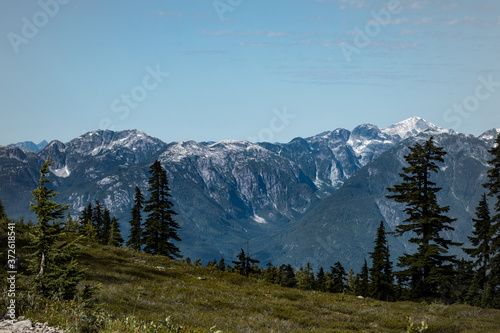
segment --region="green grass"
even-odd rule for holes
[[[156,321],[169,317],[176,323],[196,328],[216,328],[225,332],[378,332],[401,332],[407,329],[409,316],[417,323],[424,321],[428,324],[428,332],[500,332],[500,311],[479,309],[464,305],[421,304],[409,302],[389,303],[343,295],[284,288],[234,274],[203,267],[189,265],[181,261],[174,261],[167,258],[140,253],[121,248],[87,246],[80,249],[79,258],[82,267],[86,268],[86,283],[102,283],[99,300],[108,312],[120,318],[134,316],[146,321]]]
[[[101,285],[97,297],[103,311],[82,320],[83,309],[75,302],[51,303],[27,311],[26,315],[32,319],[63,327],[71,324],[76,332],[81,322],[89,321],[88,326],[100,324],[100,332],[207,332],[219,330],[226,332],[406,332],[411,322],[418,328],[423,320],[428,326],[427,332],[500,332],[500,311],[475,308],[467,305],[450,305],[403,302],[388,303],[369,299],[359,299],[352,296],[286,288],[268,284],[260,280],[245,277],[166,258],[137,252],[122,248],[96,246],[91,244],[81,246],[77,253],[80,267],[85,269],[85,284]],[[67,318],[80,318],[72,321]]]

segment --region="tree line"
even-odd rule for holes
[[[48,298],[70,300],[77,296],[77,286],[83,278],[83,271],[79,269],[75,254],[77,245],[83,241],[88,243],[115,246],[122,246],[124,242],[120,230],[120,225],[117,218],[111,216],[110,210],[99,201],[84,208],[78,220],[74,220],[68,212],[66,222],[61,222],[69,206],[54,202],[58,194],[48,187],[50,166],[54,164],[49,156],[41,169],[37,188],[32,191],[33,199],[29,206],[37,218],[36,225],[30,222],[26,225],[21,221],[17,224],[21,229],[27,228],[30,236],[28,263],[27,269],[30,274],[29,287],[33,294]],[[132,210],[130,222],[132,226],[131,234],[126,245],[137,250],[177,258],[181,257],[179,249],[171,242],[181,240],[177,233],[179,226],[172,218],[175,213],[172,209],[166,172],[159,161],[155,161],[150,168],[149,189],[149,199],[145,201],[138,187],[136,187],[135,204]],[[7,233],[9,220],[0,201],[0,231]],[[89,296],[89,287],[85,286],[82,292],[84,298]],[[148,215],[142,224],[142,212]]]
[[[433,180],[444,160],[446,152],[435,144],[433,136],[423,143],[415,143],[404,157],[407,164],[400,173],[401,183],[389,188],[387,197],[401,204],[407,217],[392,233],[397,237],[407,234],[411,235],[408,242],[416,246],[416,253],[406,253],[399,257],[395,269],[391,258],[384,221],[378,227],[373,250],[367,255],[371,260],[371,267],[365,260],[359,274],[350,269],[348,273],[339,261],[326,270],[322,267],[315,273],[310,264],[296,269],[289,265],[274,266],[270,263],[264,268],[258,266],[259,262],[242,249],[231,267],[222,259],[209,262],[208,266],[250,277],[255,277],[281,286],[335,293],[345,293],[387,301],[406,300],[430,300],[441,299],[447,302],[461,302],[484,307],[500,308],[500,134],[489,151],[492,157],[484,186],[485,191],[476,209],[472,234],[469,238],[472,247],[462,249],[471,259],[466,260],[450,254],[450,248],[464,245],[447,238],[445,232],[453,232],[456,219],[448,216],[450,207],[438,205],[437,194],[441,189]],[[89,204],[81,213],[79,222],[73,221],[69,215],[65,224],[59,223],[69,206],[55,203],[54,198],[58,194],[47,188],[49,168],[52,163],[49,157],[41,169],[38,187],[34,190],[31,208],[36,213],[38,224],[30,225],[31,251],[28,269],[32,276],[31,282],[32,290],[46,297],[58,296],[63,299],[70,299],[75,296],[77,285],[84,275],[78,268],[74,253],[76,244],[82,239],[107,245],[122,246],[124,241],[120,234],[118,220],[110,215],[110,211],[98,201]],[[177,232],[179,225],[172,219],[176,214],[173,208],[166,172],[159,161],[155,161],[149,168],[148,195],[147,201],[139,188],[135,187],[134,204],[131,210],[130,233],[126,246],[135,250],[166,256],[173,259],[181,258],[180,252],[174,241],[181,241]],[[8,219],[0,202],[0,222]],[[65,238],[67,234],[73,232],[79,237]]]
[[[459,302],[481,307],[500,308],[500,134],[489,152],[493,158],[488,162],[491,168],[487,173],[487,182],[482,185],[486,190],[477,206],[473,225],[472,236],[468,236],[472,247],[462,248],[471,260],[460,259],[449,253],[451,248],[464,245],[445,237],[445,231],[454,231],[453,223],[457,220],[446,215],[451,208],[438,205],[437,194],[441,189],[433,180],[432,176],[438,172],[446,154],[442,147],[436,146],[433,136],[423,143],[415,143],[404,157],[408,165],[402,169],[400,176],[403,182],[388,189],[387,198],[392,199],[404,206],[406,218],[393,232],[389,233],[385,230],[384,221],[381,221],[375,238],[373,251],[368,254],[371,261],[371,268],[366,261],[357,275],[352,269],[346,274],[341,262],[337,262],[326,272],[321,266],[315,275],[309,263],[297,270],[289,265],[274,266],[268,262],[266,270],[255,265],[243,269],[238,265],[247,256],[242,249],[235,267],[225,265],[223,257],[218,264],[215,259],[207,264],[219,269],[256,277],[282,286],[338,293],[345,293],[387,301],[404,300],[423,300],[430,301],[438,299],[449,303]],[[387,239],[387,234],[393,234],[397,237],[410,233],[409,243],[415,244],[417,249],[415,253],[406,253],[399,257],[396,265],[399,269],[394,269]],[[494,202],[493,211],[490,207],[490,202]]]
[[[134,204],[131,210],[130,229],[129,237],[125,245],[135,250],[153,254],[165,255],[172,259],[181,258],[180,249],[171,241],[181,241],[177,231],[180,225],[172,218],[177,214],[173,209],[166,171],[158,160],[149,167],[150,176],[148,183],[149,200],[145,199],[139,187],[135,186]],[[93,207],[91,203],[81,212],[79,220],[77,231],[88,239],[106,245],[122,246],[124,242],[120,232],[118,220],[110,217],[110,211],[97,200]],[[143,214],[148,214],[144,222]]]

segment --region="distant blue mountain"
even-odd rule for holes
[[[30,141],[26,141],[13,144],[8,145],[10,146],[14,146],[19,148],[25,151],[36,153],[38,153],[44,149],[48,144],[49,143],[45,140],[44,140],[38,144],[33,143],[35,142]]]

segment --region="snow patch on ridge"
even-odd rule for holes
[[[263,218],[255,214],[254,215],[252,218],[254,221],[260,224],[267,224],[268,222]]]
[[[58,177],[63,178],[67,178],[71,173],[67,166],[64,166],[63,168],[51,170],[53,174],[54,174]]]

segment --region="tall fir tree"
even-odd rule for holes
[[[326,282],[327,284],[327,278],[324,271],[324,268],[321,266],[316,275],[315,290],[325,292],[327,291],[327,287]]]
[[[309,290],[313,289],[315,282],[315,280],[313,270],[309,262],[308,261],[305,268],[300,267],[299,271],[296,272],[296,276],[297,284],[298,288],[304,290]]]
[[[234,268],[238,273],[247,277],[250,276],[251,273],[256,272],[257,268],[256,270],[255,264],[259,263],[261,262],[255,259],[254,259],[249,256],[248,249],[246,254],[242,248],[240,252],[237,256],[238,260],[234,261],[232,261],[234,265],[235,264]]]
[[[104,209],[102,219],[102,227],[99,234],[100,242],[102,244],[108,244],[110,238],[111,224],[111,214],[108,208],[104,207]]]
[[[67,215],[65,224],[65,228],[66,232],[76,232],[78,228],[78,224],[76,220],[73,220],[73,219],[70,212],[68,212]]]
[[[390,260],[389,246],[386,237],[384,222],[381,221],[378,229],[373,252],[369,253],[372,260],[372,266],[369,270],[370,276],[370,296],[376,299],[387,301],[393,301],[393,285],[392,264]]]
[[[404,203],[406,207],[404,211],[408,216],[396,229],[396,234],[400,236],[411,231],[412,236],[408,241],[418,246],[417,252],[413,254],[405,254],[399,258],[398,267],[405,268],[396,274],[407,276],[410,280],[410,297],[415,299],[438,296],[439,287],[454,277],[453,264],[457,263],[456,256],[447,254],[450,246],[460,246],[461,244],[443,237],[443,231],[451,231],[455,229],[450,225],[456,220],[445,215],[449,210],[448,206],[444,207],[438,206],[436,194],[441,190],[431,179],[432,174],[438,172],[439,168],[438,163],[444,163],[443,157],[446,153],[442,147],[435,146],[433,136],[423,144],[417,143],[409,148],[410,153],[404,157],[409,166],[403,168],[403,173],[399,173],[403,180],[401,184],[387,190],[395,194],[386,196],[400,203]]]
[[[94,228],[95,229],[92,225],[93,211],[92,205],[90,202],[87,207],[82,210],[84,211],[81,212],[79,228],[79,234],[91,238],[89,233],[93,233]]]
[[[142,238],[142,210],[144,206],[144,197],[140,189],[136,186],[135,188],[134,205],[131,212],[130,229],[129,239],[125,245],[135,250],[140,251],[143,245]]]
[[[482,293],[484,292],[487,281],[487,275],[490,264],[490,257],[492,246],[493,235],[492,234],[492,223],[489,206],[486,194],[483,194],[479,203],[476,209],[476,218],[472,218],[473,224],[472,236],[468,236],[472,246],[471,248],[464,248],[465,252],[475,259],[473,265],[476,269],[472,279],[469,285],[468,291],[464,298],[467,303],[476,306],[482,306]]]
[[[361,296],[365,297],[369,296],[370,283],[369,276],[369,271],[366,259],[365,258],[361,271],[357,276],[357,282],[354,289],[357,296]]]
[[[95,232],[96,232],[98,240],[102,242],[103,237],[102,232],[103,234],[104,216],[104,210],[103,206],[99,200],[97,200],[93,208],[92,215],[92,220]]]
[[[347,274],[345,284],[345,290],[346,294],[353,295],[355,295],[355,292],[356,286],[358,282],[358,277],[355,273],[353,269],[350,269]]]
[[[108,242],[107,244],[112,246],[121,247],[124,241],[121,234],[120,229],[119,221],[116,217],[112,217],[110,225]]]
[[[143,234],[143,238],[145,246],[145,252],[156,254],[161,254],[173,259],[182,257],[178,248],[172,241],[181,241],[177,231],[179,227],[178,223],[173,220],[173,216],[177,214],[172,209],[173,205],[170,199],[171,197],[166,172],[159,161],[155,161],[150,168],[150,178],[148,182],[149,186],[148,190],[150,194],[150,198],[145,203],[145,207],[144,211],[148,213]]]
[[[278,270],[271,262],[267,263],[266,268],[263,273],[263,278],[266,282],[274,284],[280,284],[279,274],[279,270]]]
[[[336,262],[334,265],[330,267],[329,277],[330,277],[329,281],[327,281],[327,290],[332,293],[343,293],[345,290],[345,279],[346,273],[344,268],[340,262]]]
[[[284,263],[282,266],[281,264],[279,271],[280,271],[281,279],[280,277],[281,282],[281,286],[286,287],[292,288],[296,287],[297,283],[295,272],[293,268],[290,264],[285,265]]]
[[[217,266],[217,267],[220,271],[224,271],[226,270],[226,266],[225,262],[224,257],[221,257],[221,258],[218,263]]]
[[[241,250],[239,254],[237,256],[237,260],[231,262],[234,264],[234,270],[240,274],[240,275],[244,275],[247,276],[248,269],[246,265],[247,261],[246,260],[246,256],[245,252],[242,247]]]
[[[483,194],[479,204],[476,209],[476,218],[472,218],[473,224],[473,236],[467,236],[473,247],[471,248],[464,248],[464,251],[473,258],[477,258],[474,264],[479,270],[485,270],[489,265],[491,248],[492,246],[491,222],[490,211],[486,194]]]
[[[57,204],[53,199],[59,194],[46,187],[50,181],[48,178],[49,168],[52,163],[49,157],[40,170],[40,176],[38,188],[32,191],[34,202],[30,203],[31,209],[36,214],[38,221],[37,225],[32,226],[31,239],[31,245],[32,253],[30,256],[28,269],[34,276],[31,281],[31,290],[46,297],[52,297],[56,296],[63,299],[72,299],[76,293],[76,287],[83,275],[81,271],[77,268],[77,262],[73,255],[77,240],[62,242],[63,230],[57,220],[62,218],[69,205]]]
[[[482,296],[481,305],[487,307],[500,308],[500,133],[497,137],[493,146],[489,151],[493,158],[488,162],[491,167],[487,174],[488,181],[483,186],[490,191],[486,194],[496,201],[494,207],[495,214],[491,219],[490,236],[492,240],[491,241],[488,270],[487,274],[485,278],[486,282]]]

